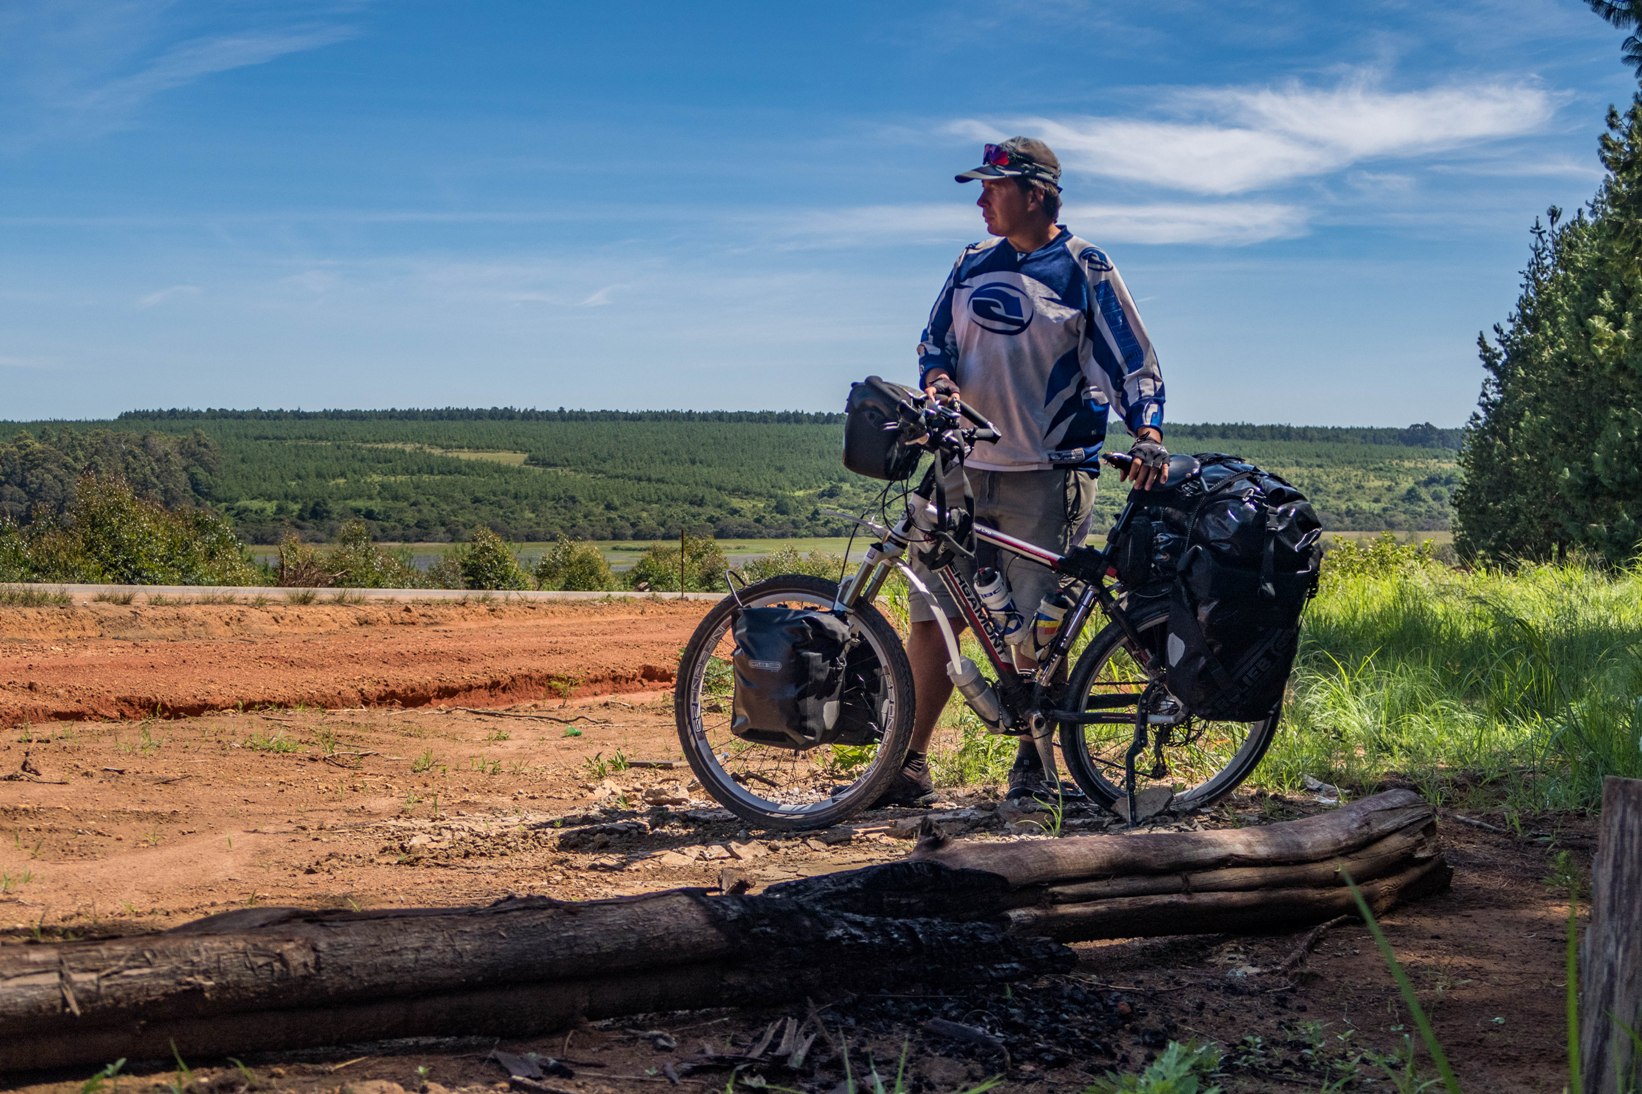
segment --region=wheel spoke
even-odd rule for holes
[[[744,740],[732,731],[735,678],[733,624],[739,609],[729,599],[710,612],[685,652],[676,694],[681,741],[693,769],[711,794],[739,816],[778,827],[802,828],[827,824],[867,805],[883,781],[888,756],[899,760],[910,732],[910,673],[896,633],[871,609],[851,614],[850,629],[864,640],[865,654],[851,655],[852,679],[873,673],[872,665],[881,666],[886,693],[879,711],[882,739],[863,744],[824,744],[801,751]],[[831,608],[834,586],[818,579],[784,578],[759,583],[740,593],[745,605]]]
[[[1137,791],[1158,785],[1173,790],[1175,809],[1188,809],[1211,802],[1243,781],[1263,754],[1275,726],[1275,717],[1263,721],[1243,723],[1186,719],[1175,725],[1149,727],[1145,750],[1137,758]],[[1109,804],[1124,793],[1125,755],[1134,741],[1134,723],[1063,724],[1062,744],[1070,771],[1087,793]],[[1149,679],[1145,668],[1127,647],[1122,631],[1113,626],[1091,643],[1091,653],[1072,674],[1073,703],[1094,710],[1114,695],[1138,697]],[[1155,612],[1135,624],[1149,651],[1148,662],[1160,666],[1167,629],[1167,612]],[[1164,773],[1156,779],[1150,775],[1158,754],[1159,734]]]

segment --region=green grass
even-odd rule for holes
[[[0,584],[0,607],[49,607],[68,606],[72,604],[72,598],[65,590],[54,588],[46,588],[30,585]]]
[[[1363,790],[1391,771],[1411,779],[1432,801],[1463,804],[1465,794],[1481,787],[1509,813],[1596,808],[1603,776],[1642,777],[1642,566],[1615,573],[1572,564],[1465,572],[1448,569],[1409,551],[1379,566],[1325,568],[1321,592],[1308,610],[1300,655],[1279,737],[1254,779],[1273,788],[1296,789],[1304,775]]]
[[[1433,546],[1385,539],[1335,548],[1328,555],[1318,596],[1307,609],[1299,656],[1275,742],[1249,784],[1280,792],[1301,792],[1306,775],[1362,795],[1390,775],[1409,780],[1434,803],[1501,810],[1512,823],[1524,813],[1595,810],[1604,776],[1642,777],[1642,564],[1617,573],[1574,563],[1507,570],[1458,571],[1436,561]],[[956,697],[943,716],[931,762],[938,786],[1001,782],[1014,755],[1015,741],[990,734]],[[904,592],[891,585],[878,605],[904,629]],[[979,661],[979,652],[966,637],[968,655]]]

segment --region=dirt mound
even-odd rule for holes
[[[660,599],[546,602],[424,602],[345,604],[200,604],[141,606],[104,604],[5,610],[0,619],[0,723],[107,718],[180,717],[222,710],[264,707],[476,706],[625,692],[671,683],[680,650],[706,605]]]

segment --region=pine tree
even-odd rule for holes
[[[1630,560],[1642,539],[1642,350],[1635,335],[1642,329],[1642,140],[1642,96],[1624,116],[1611,110],[1600,153],[1608,174],[1588,209],[1565,223],[1553,208],[1547,224],[1537,224],[1521,295],[1508,322],[1478,342],[1487,377],[1459,457],[1466,479],[1454,496],[1460,552],[1500,561],[1550,558],[1576,549],[1617,564]]]

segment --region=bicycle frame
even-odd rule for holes
[[[949,559],[932,570],[950,594],[966,625],[971,628],[998,679],[990,700],[981,689],[966,687],[960,680],[965,663],[956,629],[918,573],[907,562],[908,549],[928,544],[928,552],[961,550],[946,527],[945,516],[929,498],[949,456],[937,451],[937,463],[910,497],[903,517],[872,546],[854,576],[840,588],[838,607],[845,608],[874,600],[891,570],[901,573],[912,590],[930,606],[948,653],[948,670],[976,713],[997,733],[1043,735],[1051,721],[1131,721],[1132,715],[1115,716],[1043,709],[1045,697],[1074,642],[1097,607],[1135,639],[1133,626],[1109,584],[1105,553],[1080,548],[1066,556],[975,522],[972,528],[975,538],[1082,583],[1082,592],[1068,610],[1058,632],[1030,671],[1019,672],[998,628],[971,585]],[[1126,504],[1113,529],[1122,529],[1133,508]]]

